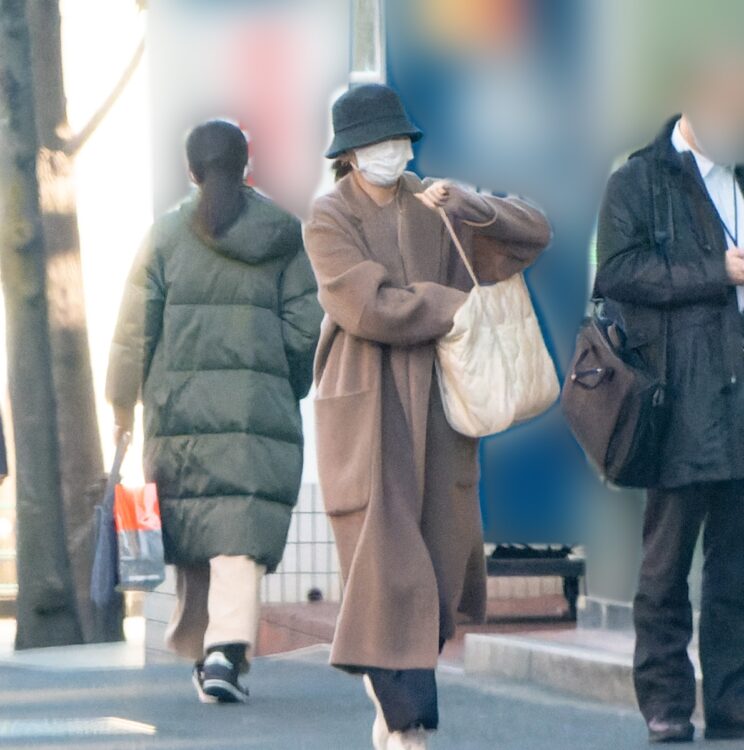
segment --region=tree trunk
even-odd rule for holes
[[[0,227],[0,267],[6,307],[8,354],[8,371],[16,449],[17,493],[16,499],[18,595],[16,648],[23,648],[80,643],[83,638],[65,537],[60,531],[65,523],[60,485],[57,419],[50,340],[46,282],[46,258],[36,170],[38,147],[31,62],[31,50],[25,0],[0,0],[0,205],[2,212]]]
[[[46,252],[47,282],[53,377],[57,404],[57,420],[61,486],[64,510],[66,542],[71,565],[79,617],[86,642],[117,640],[122,637],[121,617],[101,617],[90,601],[90,576],[93,552],[94,505],[102,499],[89,490],[99,485],[103,468],[88,339],[77,215],[73,157],[66,151],[70,138],[62,63],[61,19],[58,0],[31,0],[27,6],[34,84],[37,138],[39,147],[37,169]]]

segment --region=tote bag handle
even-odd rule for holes
[[[114,461],[107,479],[107,484],[104,497],[105,499],[103,504],[107,512],[113,512],[115,486],[119,483],[120,479],[121,468],[133,435],[129,432],[124,432],[121,436],[117,444]]]
[[[450,219],[443,207],[439,207],[438,211],[466,268],[476,288],[481,286],[476,275],[473,267],[459,239],[456,234]]]

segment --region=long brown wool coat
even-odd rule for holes
[[[441,640],[453,636],[457,612],[481,621],[485,612],[485,572],[482,532],[477,497],[477,441],[457,435],[445,421],[433,371],[436,339],[447,333],[472,284],[438,214],[425,207],[414,195],[431,185],[406,172],[397,195],[399,255],[381,252],[386,235],[380,224],[380,209],[360,188],[351,174],[340,181],[333,192],[317,200],[306,230],[306,249],[318,278],[320,300],[326,314],[316,361],[318,461],[321,487],[338,546],[345,590],[330,661],[348,669],[369,666],[393,669],[435,668]],[[475,198],[475,203],[489,201],[496,218],[483,227],[456,220],[456,228],[483,282],[501,281],[530,265],[550,240],[550,228],[542,213],[517,198]]]

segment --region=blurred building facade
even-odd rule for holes
[[[146,35],[148,54],[128,87],[77,160],[79,215],[91,345],[102,436],[111,435],[111,416],[102,396],[108,348],[121,291],[130,263],[153,217],[175,204],[189,189],[183,156],[183,136],[195,122],[220,115],[235,120],[250,134],[253,184],[304,218],[313,197],[331,187],[331,173],[322,155],[330,135],[330,103],[350,82],[387,81],[398,88],[426,137],[416,149],[415,169],[427,175],[446,175],[486,189],[515,191],[532,197],[544,207],[555,226],[555,245],[528,275],[549,343],[561,373],[569,361],[577,326],[584,315],[590,281],[588,248],[603,187],[614,157],[648,141],[665,118],[678,109],[686,66],[720,36],[742,28],[740,1],[720,0],[715,13],[693,0],[564,0],[275,0],[152,0],[143,14],[132,0],[63,0],[66,78],[71,125],[83,124],[114,82],[142,34]],[[595,601],[629,603],[638,566],[642,496],[608,490],[594,477],[555,410],[542,419],[485,443],[484,519],[491,541],[584,544],[589,562],[588,593]],[[307,443],[305,482],[283,569],[265,582],[267,601],[300,600],[316,585],[332,600],[340,595],[337,562],[317,490],[311,409],[304,403]],[[0,488],[0,597],[14,596],[13,480]],[[136,444],[125,467],[125,476],[136,482],[141,476]],[[114,448],[106,441],[109,461]]]

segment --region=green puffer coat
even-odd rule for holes
[[[299,221],[250,188],[245,190],[246,207],[236,223],[219,240],[206,240],[196,235],[191,222],[197,198],[193,197],[155,223],[133,267],[124,296],[109,360],[107,398],[118,409],[132,409],[140,397],[144,404],[146,479],[158,483],[167,562],[183,565],[203,563],[218,555],[247,555],[274,571],[281,559],[301,480],[303,439],[299,402],[307,393],[312,383],[312,366],[322,314],[318,301],[316,283],[304,250]]]

